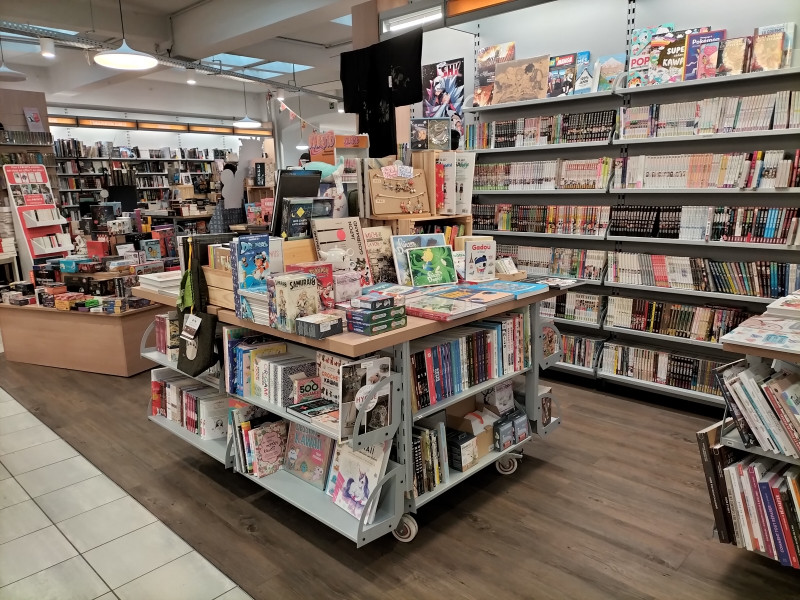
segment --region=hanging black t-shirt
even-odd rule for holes
[[[422,32],[421,28],[365,48],[342,54],[340,58],[340,78],[343,84],[344,107],[346,112],[356,112],[359,116],[359,132],[368,134],[370,142],[369,157],[381,157],[397,153],[397,149],[394,108],[415,103],[421,101],[423,92],[421,70]]]

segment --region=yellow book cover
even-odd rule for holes
[[[785,33],[769,33],[771,34],[758,35],[754,36],[750,72],[776,70],[781,68],[783,57],[783,49]]]

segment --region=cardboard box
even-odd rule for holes
[[[362,296],[351,298],[351,305],[353,308],[357,308],[369,310],[378,310],[394,307],[394,298],[390,296],[383,296],[376,293],[373,293]]]
[[[515,409],[513,390],[513,382],[509,380],[497,385],[484,393],[484,401],[487,409],[500,416],[510,413]]]
[[[482,400],[473,397],[461,401],[445,409],[446,417],[446,424],[447,428],[471,434],[475,431],[472,421],[465,418],[467,414],[474,412],[479,412],[483,409]],[[486,455],[494,449],[494,436],[492,425],[490,424],[475,436],[476,443],[477,459]]]
[[[514,432],[513,421],[508,417],[503,417],[494,423],[494,448],[499,451],[506,450],[514,444]]]
[[[449,467],[464,472],[476,464],[479,457],[477,441],[476,437],[469,433],[453,429],[448,429],[446,434],[447,442]]]

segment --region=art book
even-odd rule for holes
[[[336,505],[341,507],[357,519],[361,519],[364,510],[371,495],[377,488],[378,483],[385,473],[388,462],[388,458],[391,442],[387,441],[380,444],[359,450],[354,450],[349,446],[344,445],[340,448],[337,478],[333,493],[333,500]],[[375,510],[371,510],[365,519],[365,523],[371,523],[374,517]],[[377,509],[377,501],[372,506]]]
[[[473,283],[494,280],[496,277],[495,272],[496,250],[496,242],[493,240],[489,241],[473,241],[465,243],[465,281]]]
[[[482,48],[478,50],[475,67],[475,76],[473,106],[488,106],[492,104],[496,69],[496,65],[515,60],[515,42],[510,42]]]
[[[639,87],[645,85],[647,81],[650,64],[651,44],[654,37],[674,30],[674,24],[667,24],[656,27],[647,27],[633,30],[628,67],[627,87]]]
[[[595,63],[594,87],[592,91],[608,91],[613,89],[614,82],[619,75],[625,71],[626,53],[620,53],[618,54],[600,56]]]
[[[397,282],[397,275],[393,259],[391,242],[392,232],[391,228],[387,226],[379,226],[377,227],[368,227],[363,229],[367,252],[373,277],[375,283],[388,282]]]
[[[423,102],[423,117],[449,118],[452,128],[458,130],[460,134],[464,135],[463,120],[464,82],[464,58],[456,58],[422,66]]]
[[[687,36],[684,70],[684,80],[692,80],[715,77],[720,42],[725,39],[725,29],[705,32],[692,33]]]
[[[276,329],[294,334],[296,330],[295,322],[297,318],[317,313],[319,309],[319,295],[317,289],[317,278],[309,273],[295,272],[280,275],[274,278],[276,311]]]
[[[720,48],[720,58],[717,70],[717,76],[739,75],[748,71],[750,60],[750,56],[752,49],[752,36],[730,38],[722,41]]]
[[[536,57],[506,62],[497,65],[494,86],[494,93],[492,105],[529,100],[545,98],[547,93],[550,55],[544,55]]]
[[[253,449],[253,474],[260,478],[278,471],[283,464],[287,440],[287,421],[281,421],[265,423],[249,431],[250,444]]]
[[[574,91],[576,72],[576,61],[577,55],[574,53],[563,55],[551,56],[549,63],[548,88],[547,97],[554,97],[572,95]]]
[[[721,342],[726,342],[796,353],[800,353],[800,320],[767,314],[751,317],[743,322],[732,331],[722,337]]]
[[[391,237],[392,250],[397,277],[398,284],[406,286],[413,286],[410,273],[408,266],[407,250],[413,248],[446,245],[443,233],[434,233],[435,234],[400,235]]]
[[[344,270],[358,271],[361,275],[361,286],[365,286],[374,284],[372,272],[368,259],[364,236],[360,221],[357,217],[348,217],[346,218],[314,219],[311,224],[315,247],[319,260],[334,262],[333,255],[327,256],[330,251],[335,249],[344,250],[333,254],[344,254],[343,262]],[[337,265],[333,264],[336,271]]]
[[[749,72],[753,72],[775,70],[781,68],[783,57],[783,52],[785,33],[767,33],[769,34],[754,35],[750,66]]]
[[[409,269],[413,287],[422,287],[446,284],[453,284],[458,282],[452,255],[452,247],[447,245],[422,248],[414,248],[407,250]]]
[[[702,27],[676,32],[669,32],[659,36],[658,43],[654,40],[651,50],[651,59],[648,74],[647,85],[657,85],[676,82],[683,80],[687,40],[689,34],[709,31],[711,27]]]
[[[344,363],[340,366],[338,395],[339,401],[339,440],[344,441],[352,437],[357,416],[369,394],[379,382],[389,377],[391,373],[391,358],[375,356],[352,362]],[[370,401],[363,419],[361,433],[382,428],[389,424],[391,415],[389,387],[384,387],[378,395]]]
[[[333,439],[315,431],[303,425],[292,422],[289,426],[284,469],[315,487],[324,490],[334,443]]]
[[[779,33],[784,33],[783,42],[783,50],[780,68],[792,67],[792,55],[794,42],[795,28],[795,22],[788,22],[779,24],[759,27],[754,30],[754,36],[758,36]]]
[[[800,319],[800,296],[790,295],[774,301],[767,308],[767,315],[773,315],[789,318]]]
[[[576,73],[575,86],[573,94],[578,95],[592,92],[594,82],[594,78],[592,72],[592,67],[590,59],[591,55],[589,51],[576,52]]]
[[[406,314],[426,319],[446,322],[484,311],[486,307],[461,300],[443,298],[425,295],[406,301]]]

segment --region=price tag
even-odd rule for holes
[[[184,319],[184,326],[182,331],[180,337],[188,341],[193,340],[196,336],[199,329],[202,323],[202,319],[196,315],[187,315]]]

